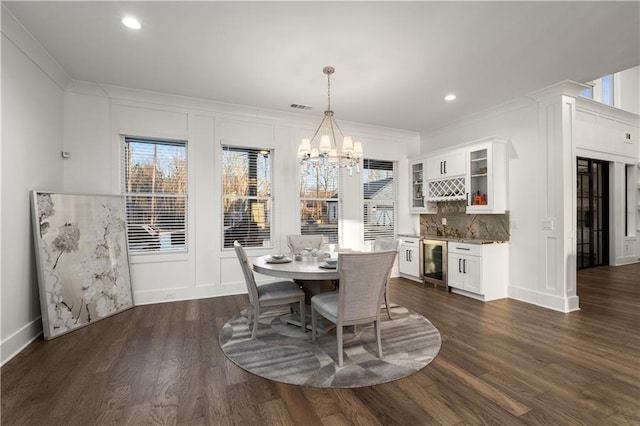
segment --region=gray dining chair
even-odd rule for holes
[[[300,319],[303,332],[306,332],[305,293],[295,282],[287,280],[258,285],[257,286],[253,272],[245,251],[240,242],[234,241],[234,248],[241,265],[247,288],[250,305],[249,306],[247,316],[249,325],[253,316],[252,339],[256,336],[261,309],[286,305],[293,303],[299,303]]]
[[[373,246],[373,251],[375,252],[393,250],[398,251],[401,243],[401,239],[385,238],[375,238]],[[385,305],[388,317],[392,319],[390,308],[389,299],[389,295],[390,273],[385,285],[384,296]]]
[[[311,298],[312,340],[316,339],[317,313],[336,325],[336,329],[338,349],[338,365],[343,366],[343,326],[370,323],[374,324],[379,356],[382,359],[382,349],[380,331],[380,308],[382,295],[388,277],[398,251],[391,250],[387,251],[362,253],[344,253],[339,256],[337,269],[340,277],[340,283],[338,291],[318,294]]]
[[[292,254],[296,254],[303,250],[308,248],[312,248],[321,249],[324,239],[323,235],[288,235],[287,238],[288,246]]]

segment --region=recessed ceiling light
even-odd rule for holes
[[[454,94],[450,94],[446,95],[444,99],[447,101],[452,101],[456,99],[456,95]]]
[[[136,29],[136,30],[141,28],[141,25],[138,20],[133,17],[128,16],[122,19],[122,23],[127,27],[132,29]]]

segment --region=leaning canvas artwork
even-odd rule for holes
[[[32,191],[32,212],[44,337],[48,340],[110,316],[132,307],[133,303],[127,247],[125,214],[123,197],[110,195],[82,195]]]

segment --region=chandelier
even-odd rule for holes
[[[329,66],[323,67],[323,73],[327,75],[327,93],[328,105],[321,122],[311,139],[306,138],[302,140],[298,148],[298,157],[302,166],[306,166],[308,172],[313,169],[344,168],[348,169],[351,176],[354,166],[359,174],[360,170],[360,160],[363,156],[362,144],[358,141],[354,142],[350,136],[344,136],[337,123],[334,117],[334,113],[331,109],[330,86],[330,77],[335,71],[334,67]],[[336,131],[343,138],[341,150],[337,150]],[[321,133],[319,141],[315,138]]]

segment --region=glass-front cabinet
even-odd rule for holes
[[[486,206],[488,203],[487,191],[488,171],[488,152],[491,148],[486,147],[473,150],[469,152],[469,177],[468,181],[469,189],[469,197],[468,204],[471,206]]]
[[[488,142],[470,146],[467,152],[467,174],[466,179],[467,195],[467,213],[504,213],[506,208],[506,169],[505,146],[504,141],[493,139]]]
[[[426,208],[425,191],[425,162],[422,160],[415,160],[410,163],[410,191],[411,197],[410,208],[410,212],[415,213],[423,213]]]

